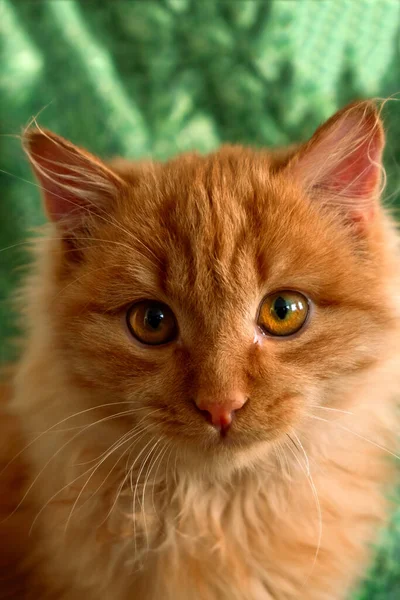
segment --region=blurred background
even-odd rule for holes
[[[192,148],[206,153],[223,142],[276,146],[306,139],[320,123],[345,104],[356,99],[393,96],[400,93],[400,0],[138,0],[103,2],[68,0],[0,0],[0,35],[2,47],[0,71],[0,142],[1,146],[0,255],[0,361],[8,361],[15,349],[8,340],[15,331],[10,298],[28,258],[23,243],[31,229],[43,222],[39,194],[16,137],[35,115],[42,125],[104,157],[117,154],[134,158],[149,156],[161,159]],[[382,537],[374,566],[355,600],[397,600],[400,596],[400,508]],[[400,195],[400,105],[393,99],[384,109],[388,141],[384,158],[389,180],[385,195],[388,205],[395,207]]]

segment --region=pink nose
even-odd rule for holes
[[[232,422],[233,413],[243,407],[247,399],[243,394],[238,392],[230,395],[228,398],[218,402],[199,397],[196,401],[197,407],[206,414],[206,416],[212,425],[224,432],[229,428]]]

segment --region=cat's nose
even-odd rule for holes
[[[243,407],[247,400],[246,396],[238,392],[230,394],[227,398],[220,401],[205,398],[200,396],[196,401],[196,404],[200,411],[202,411],[209,422],[222,432],[226,432],[229,428],[232,422],[233,416],[235,412]]]

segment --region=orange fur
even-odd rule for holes
[[[346,598],[366,567],[377,528],[387,515],[385,492],[394,477],[386,448],[393,452],[399,370],[399,304],[398,237],[394,224],[378,202],[382,126],[372,103],[361,103],[337,114],[306,146],[278,153],[227,146],[208,156],[184,155],[164,164],[115,161],[107,166],[53,134],[38,129],[26,133],[25,147],[44,191],[47,210],[53,221],[37,244],[34,267],[21,296],[27,334],[25,350],[16,370],[8,409],[23,438],[19,460],[6,464],[18,451],[11,442],[3,443],[7,501],[1,509],[8,517],[0,527],[3,540],[20,527],[23,543],[12,558],[15,579],[20,571],[26,574],[26,591],[0,597],[39,597],[35,586],[44,585],[39,598],[67,600],[110,598],[117,600],[338,600]],[[294,338],[276,339],[260,335],[253,322],[263,295],[281,289],[298,289],[310,297],[314,306],[308,326]],[[158,348],[143,348],[130,339],[122,322],[127,306],[146,297],[167,303],[178,317],[180,341]],[[198,394],[217,399],[231,390],[240,390],[249,398],[224,439],[206,422],[193,403]],[[24,468],[27,479],[17,485],[12,478]],[[310,157],[321,142],[325,160]],[[352,135],[334,136],[344,123]],[[336,189],[350,175],[344,194]],[[73,220],[66,202],[74,203]],[[337,178],[329,188],[330,172]]]

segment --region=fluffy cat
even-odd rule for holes
[[[386,490],[392,481],[400,366],[399,239],[393,220],[380,204],[384,134],[379,112],[371,101],[349,105],[324,124],[305,145],[277,152],[228,145],[205,157],[192,153],[161,163],[104,162],[50,132],[33,127],[24,134],[24,146],[42,190],[49,225],[35,245],[35,264],[21,295],[25,348],[4,393],[1,552],[2,597],[80,600],[345,600],[366,568],[377,528],[387,514]]]

